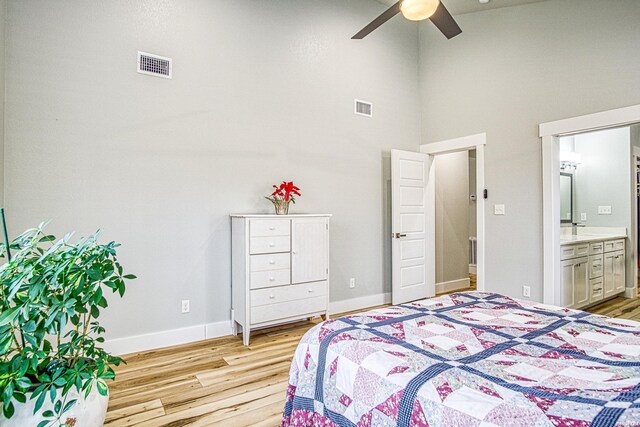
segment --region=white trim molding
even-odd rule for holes
[[[231,335],[231,324],[229,320],[219,322],[162,331],[158,332],[108,340],[104,344],[105,350],[116,355],[121,355],[156,349],[189,343],[203,340]]]
[[[420,152],[433,156],[455,152],[472,150],[476,149],[476,164],[477,224],[477,262],[476,266],[477,282],[477,291],[486,291],[485,270],[485,201],[483,196],[485,188],[485,147],[487,143],[487,137],[486,133],[482,133],[448,140],[424,144],[420,146]],[[434,218],[429,218],[430,223],[434,224],[433,227],[427,227],[427,239],[431,242],[430,252],[434,255],[433,266],[435,267],[435,207],[432,213]],[[435,206],[435,168],[432,167],[430,173],[432,174],[429,179],[427,189],[427,196]]]
[[[463,291],[470,287],[470,278],[460,279],[446,282],[436,283],[436,294],[440,294],[446,292],[456,291],[458,290]]]
[[[349,299],[329,302],[329,314],[336,314],[368,308],[391,303],[391,292],[371,295]]]
[[[542,146],[543,231],[543,303],[548,304],[560,305],[561,282],[560,259],[559,253],[560,249],[560,191],[559,174],[560,170],[559,159],[559,137],[579,133],[631,125],[640,122],[640,105],[626,107],[540,124],[538,128]],[[630,291],[624,295],[634,293]]]

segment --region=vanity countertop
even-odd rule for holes
[[[591,242],[603,241],[607,240],[620,239],[626,239],[626,234],[595,234],[591,235],[585,234],[580,235],[560,235],[560,246],[576,243]]]

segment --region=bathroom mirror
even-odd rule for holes
[[[569,173],[561,172],[560,175],[560,197],[561,223],[573,223],[573,175]]]

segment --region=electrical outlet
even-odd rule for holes
[[[587,213],[581,213],[581,221],[587,221]]]
[[[503,204],[497,204],[495,205],[494,206],[494,214],[497,215],[505,215],[505,205]]]
[[[356,284],[355,282],[355,278],[351,278],[349,282],[349,287],[351,288],[355,288]]]
[[[523,296],[528,298],[531,297],[531,290],[530,286],[523,286]]]
[[[182,302],[181,309],[183,314],[191,312],[190,311],[190,300],[182,300]]]
[[[601,215],[611,215],[612,213],[612,207],[610,206],[598,206],[598,214]]]

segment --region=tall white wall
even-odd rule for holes
[[[437,284],[469,279],[468,245],[469,231],[469,156],[467,151],[438,155],[434,159],[435,173],[436,213],[435,217],[436,257],[436,280]]]
[[[140,276],[131,285],[123,301],[113,300],[113,308],[104,315],[110,339],[220,321],[230,316],[230,213],[272,212],[272,205],[263,198],[275,183],[292,179],[302,188],[302,196],[291,212],[332,212],[331,301],[390,292],[390,258],[388,252],[388,153],[391,148],[418,150],[420,139],[417,25],[398,19],[388,23],[365,40],[354,41],[349,38],[386,7],[372,0],[226,1],[192,0],[82,1],[8,0],[6,146],[6,198],[12,235],[50,218],[50,231],[59,235],[73,229],[81,236],[101,227],[105,238],[121,242],[120,256],[125,269]],[[140,50],[174,58],[172,81],[135,73],[136,53]],[[354,97],[374,102],[373,119],[353,115]],[[180,314],[180,300],[191,299],[191,314]],[[356,289],[348,289],[350,277],[356,278]]]
[[[575,135],[575,152],[581,153],[581,162],[574,174],[575,207],[574,211],[578,221],[582,213],[587,213],[587,221],[579,221],[590,227],[624,227],[630,230],[631,212],[631,199],[629,195],[631,190],[630,149],[630,127],[621,128]],[[612,206],[612,215],[598,215],[598,206]]]
[[[4,175],[5,171],[4,152],[4,128],[5,106],[5,34],[6,12],[7,4],[6,0],[0,0],[0,206],[4,206]]]
[[[428,21],[420,26],[421,50],[420,60],[423,143],[487,132],[485,175],[489,196],[486,208],[486,290],[521,297],[522,285],[531,285],[533,300],[542,300],[542,228],[541,145],[538,135],[538,124],[546,122],[640,103],[640,56],[637,51],[640,44],[640,0],[621,0],[606,2],[595,0],[553,0],[544,2],[461,15],[457,19],[464,33],[448,41]],[[506,204],[506,216],[493,215],[493,204]]]

